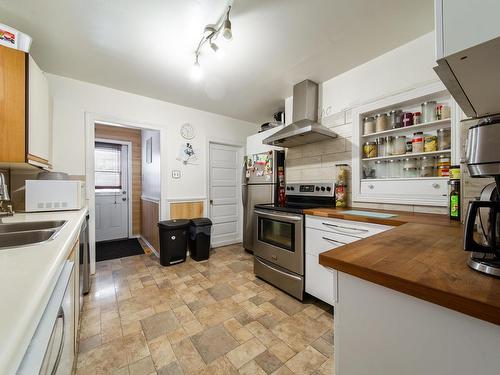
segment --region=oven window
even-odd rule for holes
[[[259,241],[267,243],[281,248],[289,251],[294,252],[294,224],[270,219],[263,218],[259,218],[259,229],[258,233]]]

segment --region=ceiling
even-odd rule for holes
[[[196,83],[190,78],[194,57],[194,52],[206,23],[214,23],[224,12],[229,0],[85,0],[0,0],[0,22],[21,30],[33,37],[31,53],[44,71],[257,123],[269,121],[273,112],[283,108],[284,98],[292,95],[292,85],[306,78],[322,82],[430,31],[433,29],[433,0],[234,0],[231,16],[234,40],[219,45],[225,56],[219,60],[206,45],[199,59],[205,76]]]

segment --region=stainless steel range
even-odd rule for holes
[[[303,300],[305,275],[304,266],[304,209],[322,207],[335,207],[334,183],[307,183],[303,184],[286,184],[286,203],[282,206],[275,204],[255,204],[254,239],[254,273],[260,278],[272,284],[300,300]]]

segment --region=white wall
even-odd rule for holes
[[[207,188],[206,155],[208,138],[244,144],[247,136],[257,131],[257,125],[247,122],[162,101],[75,80],[48,74],[49,82],[54,104],[53,111],[53,166],[55,171],[62,171],[75,175],[85,175],[85,113],[91,113],[94,118],[109,119],[130,124],[141,124],[153,129],[161,129],[162,147],[161,165],[162,171],[162,186],[166,186],[166,199],[198,198],[206,196]],[[187,122],[193,125],[197,134],[192,143],[200,152],[198,165],[184,165],[176,159],[180,145],[183,140],[179,133],[181,125]],[[182,178],[177,180],[171,179],[171,172],[174,168],[182,171]]]
[[[161,197],[160,182],[161,177],[160,174],[161,170],[160,157],[160,132],[155,130],[142,130],[141,134],[142,142],[142,195],[143,197],[159,201]],[[151,137],[152,148],[151,163],[147,163],[147,142]]]

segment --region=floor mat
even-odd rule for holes
[[[96,243],[96,262],[101,261],[125,257],[136,255],[144,254],[144,250],[137,239],[126,239],[122,240],[99,242]]]

